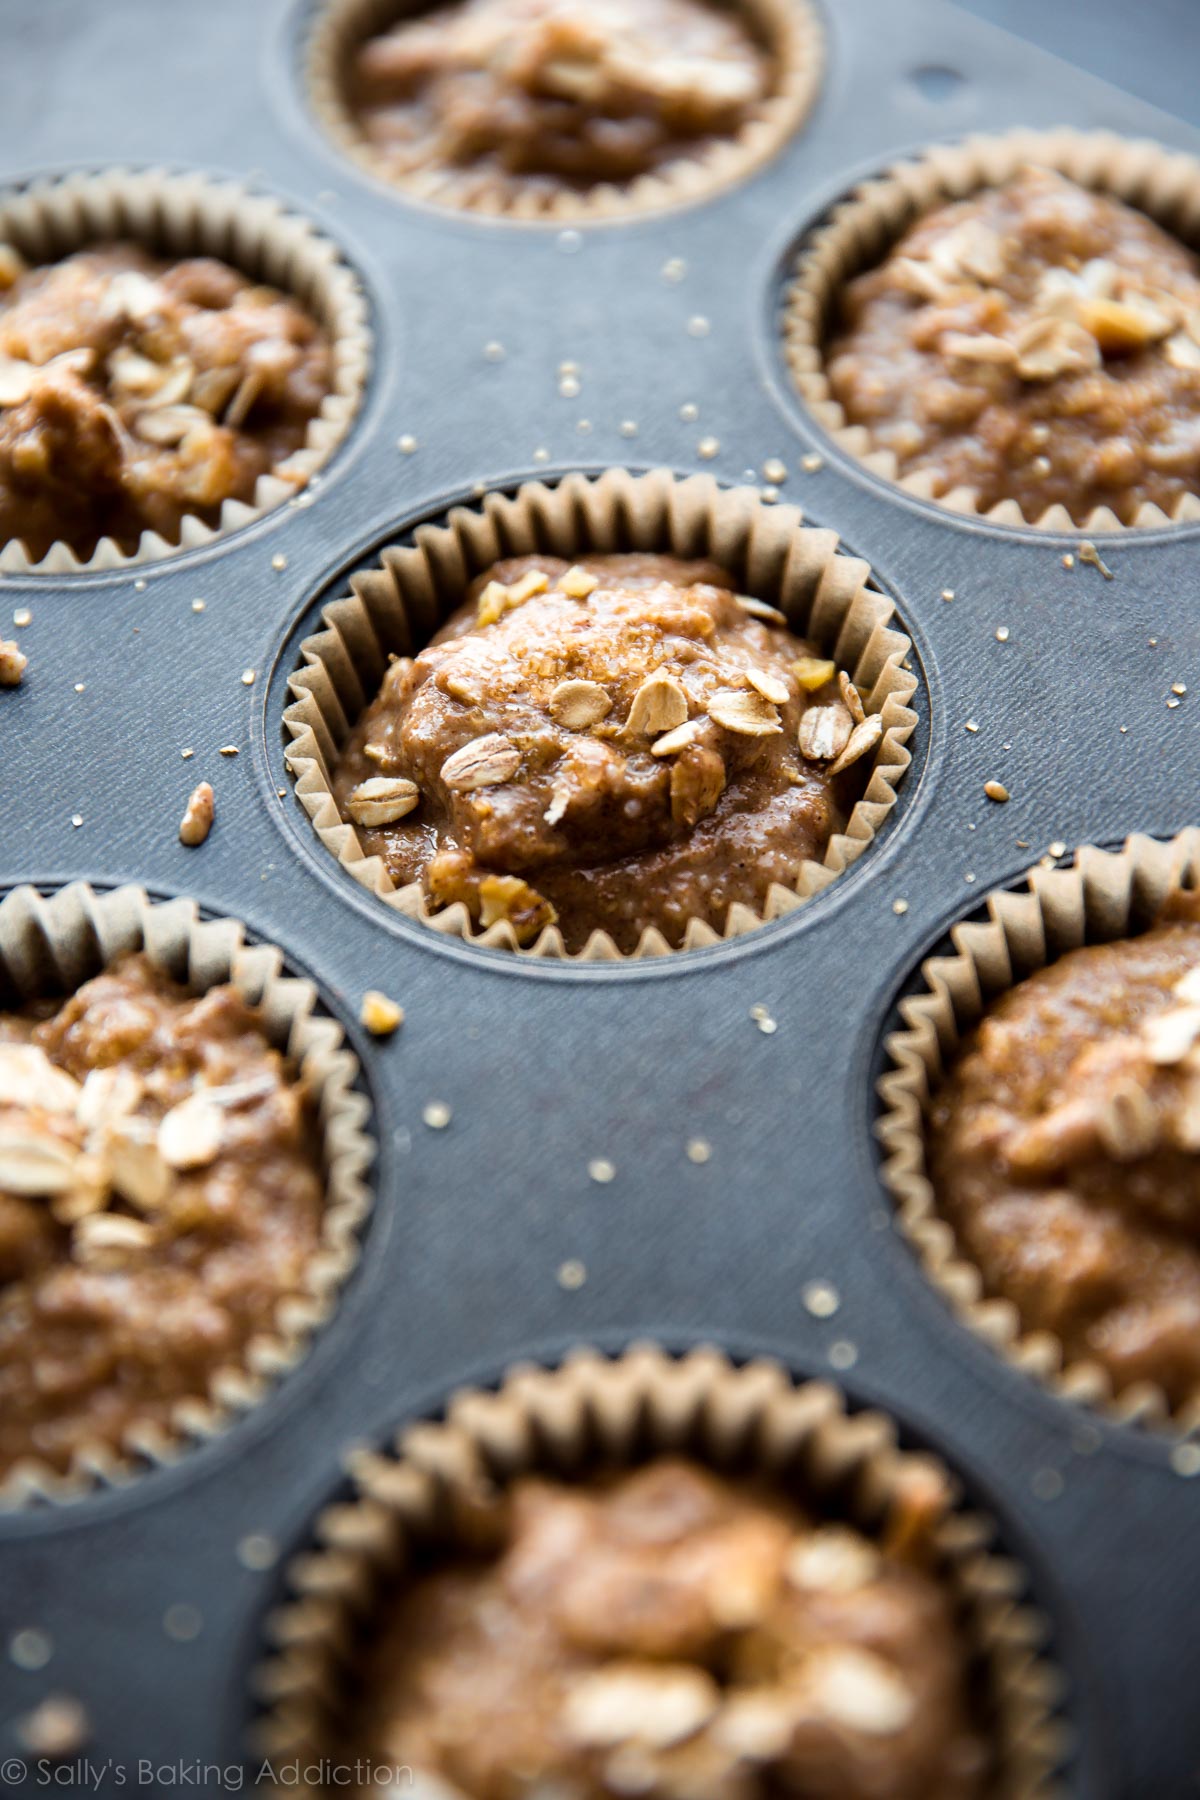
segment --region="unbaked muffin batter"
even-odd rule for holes
[[[601,182],[624,183],[737,133],[774,89],[771,57],[754,36],[741,9],[704,0],[462,0],[408,20],[361,46],[348,72],[348,101],[363,133],[397,175],[432,169],[478,171],[514,194],[526,189],[585,189]]]
[[[663,1458],[632,1474],[576,1488],[530,1477],[518,1481],[492,1524],[495,1543],[419,1574],[390,1598],[355,1683],[343,1757],[435,1777],[463,1800],[528,1800],[551,1793],[581,1800],[763,1800],[789,1794],[811,1800],[966,1800],[983,1792],[986,1755],[969,1718],[966,1656],[948,1597],[932,1573],[842,1524],[817,1523],[770,1490],[730,1483],[684,1461]]]
[[[126,244],[89,249],[49,265],[26,269],[12,247],[0,244],[0,543],[20,539],[36,561],[59,539],[86,560],[105,536],[132,554],[143,532],[153,531],[176,544],[184,516],[192,515],[215,527],[225,500],[253,501],[256,482],[298,450],[332,383],[329,338],[295,301],[207,257],[169,264]]]
[[[677,947],[692,917],[721,931],[734,901],[761,910],[772,882],[794,886],[804,860],[819,856],[862,791],[882,730],[844,674],[787,629],[782,614],[735,593],[731,577],[713,565],[644,555],[584,557],[578,565],[536,555],[501,563],[477,578],[464,604],[418,657],[393,661],[379,693],[352,730],[334,772],[333,792],[366,853],[380,855],[397,886],[420,881],[435,906],[462,901],[483,927],[507,919],[523,944],[556,921],[570,950],[603,929],[627,952],[652,925]]]
[[[1043,169],[1030,168],[1004,186],[940,208],[911,226],[881,265],[849,283],[826,358],[828,380],[850,423],[867,427],[874,447],[894,452],[900,475],[932,472],[938,497],[963,486],[974,491],[982,511],[1011,498],[1031,523],[1058,503],[1081,525],[1095,508],[1108,507],[1127,525],[1145,502],[1171,512],[1184,494],[1200,492],[1200,264],[1190,251],[1138,211]]]
[[[981,1268],[987,1292],[1015,1302],[1026,1330],[1047,1329],[1063,1342],[1070,1359],[1097,1361],[1110,1371],[1117,1389],[1142,1380],[1156,1383],[1176,1406],[1200,1394],[1200,897],[1191,893],[1174,899],[1159,925],[1135,939],[1077,949],[1024,981],[997,1002],[970,1038],[932,1103],[929,1164],[939,1204],[967,1258]]]
[[[63,1472],[84,1445],[119,1445],[130,1426],[163,1427],[179,1399],[204,1399],[215,1371],[241,1367],[250,1338],[273,1330],[277,1302],[302,1288],[302,1273],[319,1240],[324,1187],[309,1101],[294,1069],[267,1041],[259,1018],[230,985],[193,997],[138,954],[123,959],[63,1002],[0,1015],[0,1479],[27,1457]]]

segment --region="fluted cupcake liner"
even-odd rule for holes
[[[345,73],[351,56],[367,40],[391,27],[414,8],[395,0],[325,0],[315,16],[304,53],[305,80],[311,109],[330,139],[359,167],[414,199],[491,218],[562,225],[641,215],[701,201],[742,181],[771,159],[802,125],[820,89],[824,60],[824,32],[812,0],[736,0],[773,57],[777,73],[775,90],[732,137],[717,140],[667,166],[623,184],[601,183],[583,191],[567,188],[513,194],[493,173],[437,167],[397,175],[360,130],[345,96]]]
[[[433,911],[419,883],[396,888],[381,858],[365,856],[353,826],[342,819],[331,791],[331,771],[348,732],[380,686],[390,654],[413,654],[429,641],[476,574],[501,558],[536,553],[567,556],[627,550],[659,551],[685,558],[711,557],[732,570],[747,592],[781,609],[793,630],[814,640],[860,688],[867,713],[880,715],[883,726],[864,793],[842,831],[831,838],[820,861],[806,860],[794,889],[773,885],[762,916],[743,904],[731,905],[723,936],[733,937],[783,915],[819,893],[866,850],[896,802],[898,786],[912,759],[905,745],[918,720],[911,706],[918,676],[906,665],[912,642],[894,626],[892,601],[868,586],[869,566],[839,550],[836,533],[804,526],[798,508],[764,503],[752,489],[722,489],[709,477],[678,478],[664,469],[640,476],[612,469],[596,479],[572,474],[554,486],[527,482],[513,496],[491,492],[477,508],[455,507],[442,523],[417,526],[410,543],[384,549],[379,566],[352,576],[349,593],[323,608],[321,629],[300,646],[304,666],[289,682],[293,699],[283,715],[296,791],[322,843],[352,876],[390,908],[446,933],[488,946],[519,949],[507,920],[478,933],[464,904]],[[578,956],[578,960],[625,960],[609,934],[596,931]],[[521,953],[544,957],[567,956],[560,930],[550,925]],[[706,921],[693,918],[684,935],[685,950],[720,941]],[[659,931],[646,929],[633,956],[670,953],[671,947]]]
[[[16,888],[0,904],[0,1008],[18,1008],[42,996],[69,994],[125,953],[143,950],[154,966],[197,993],[230,981],[260,1013],[268,1040],[293,1060],[313,1100],[327,1191],[319,1245],[310,1258],[297,1291],[278,1298],[240,1363],[215,1370],[204,1391],[176,1402],[166,1429],[154,1423],[129,1430],[120,1445],[98,1441],[82,1449],[65,1475],[34,1459],[20,1462],[0,1484],[0,1512],[45,1500],[72,1501],[102,1486],[123,1485],[151,1466],[172,1463],[194,1443],[212,1438],[267,1396],[277,1380],[301,1359],[314,1332],[333,1311],[341,1287],[358,1260],[358,1233],[371,1205],[367,1177],[375,1149],[366,1129],[370,1106],[355,1086],[359,1066],[334,1019],[318,1014],[318,992],[308,980],[282,974],[283,956],[274,946],[247,944],[243,926],[231,919],[202,920],[190,899],[152,901],[136,886],[98,893],[85,883],[75,883],[44,897],[31,887]]]
[[[705,1346],[677,1359],[652,1344],[634,1346],[614,1359],[580,1348],[555,1368],[523,1364],[510,1369],[496,1391],[462,1390],[449,1397],[441,1422],[412,1424],[384,1451],[358,1450],[347,1458],[352,1494],[318,1516],[311,1546],[289,1563],[286,1598],[268,1619],[269,1654],[256,1672],[256,1693],[263,1709],[254,1733],[254,1751],[289,1766],[326,1755],[337,1738],[342,1697],[358,1641],[381,1597],[425,1545],[451,1550],[473,1497],[531,1471],[566,1479],[635,1464],[659,1453],[686,1454],[715,1469],[761,1475],[819,1514],[846,1519],[869,1536],[885,1536],[917,1484],[942,1494],[929,1542],[932,1566],[953,1595],[966,1642],[982,1678],[986,1725],[1004,1800],[1046,1800],[1059,1793],[1056,1773],[1066,1749],[1059,1673],[1043,1652],[1046,1622],[1026,1601],[1023,1569],[995,1549],[991,1521],[960,1504],[956,1483],[936,1456],[898,1450],[893,1422],[877,1412],[849,1414],[837,1389],[823,1382],[795,1383],[779,1365],[762,1359],[737,1367],[718,1349]]]
[[[883,1149],[882,1175],[896,1203],[899,1223],[929,1278],[961,1320],[1012,1364],[1068,1399],[1100,1408],[1122,1422],[1142,1422],[1184,1432],[1200,1430],[1200,1395],[1173,1416],[1166,1396],[1154,1383],[1138,1383],[1116,1391],[1109,1372],[1095,1360],[1070,1360],[1061,1341],[1050,1331],[1026,1329],[1015,1303],[987,1293],[982,1275],[939,1212],[925,1159],[925,1117],[930,1095],[962,1042],[996,999],[1020,981],[1080,945],[1131,936],[1151,923],[1172,890],[1200,882],[1200,829],[1190,828],[1168,842],[1133,835],[1119,852],[1081,847],[1070,869],[1034,867],[1021,891],[994,893],[987,902],[988,922],[959,924],[951,933],[955,955],[929,958],[920,969],[926,988],[900,1004],[905,1026],[886,1040],[891,1066],[877,1085],[882,1109],[875,1131]]]
[[[147,530],[133,552],[125,552],[110,538],[102,539],[91,557],[83,560],[61,539],[34,563],[18,539],[0,546],[0,574],[57,574],[99,571],[142,564],[211,543],[290,500],[326,464],[347,433],[359,409],[369,369],[371,343],[366,302],[357,279],[336,246],[303,217],[290,213],[278,199],[198,174],[117,168],[36,181],[0,197],[0,242],[9,243],[32,265],[57,260],[99,243],[129,240],[153,252],[179,257],[210,255],[296,299],[328,333],[332,347],[332,385],[308,427],[304,444],[256,484],[252,502],[226,499],[214,528],[196,515],[184,515],[177,544]]]
[[[1104,193],[1140,210],[1186,242],[1200,241],[1200,160],[1150,141],[1126,139],[1110,132],[1062,128],[1045,131],[1021,129],[997,136],[973,136],[956,143],[939,145],[860,184],[813,233],[802,249],[785,300],[782,324],[785,357],[795,385],[812,416],[847,455],[906,492],[960,515],[981,516],[996,524],[1033,527],[1043,531],[1096,533],[1155,527],[1200,519],[1200,494],[1183,494],[1171,513],[1145,502],[1129,527],[1108,507],[1096,508],[1079,527],[1063,505],[1050,506],[1035,519],[1027,518],[1019,503],[1008,498],[985,510],[975,490],[964,486],[936,495],[936,477],[928,470],[901,475],[894,452],[876,447],[867,427],[850,423],[825,374],[825,341],[845,286],[857,275],[879,264],[913,223],[940,206],[1001,185],[1031,164],[1054,170],[1083,187]]]

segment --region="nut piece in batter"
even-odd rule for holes
[[[987,1292],[1013,1301],[1026,1331],[1045,1329],[1063,1342],[1069,1359],[1100,1363],[1118,1390],[1143,1381],[1157,1385],[1176,1408],[1200,1395],[1200,897],[1176,895],[1155,927],[1134,939],[1076,949],[1004,994],[967,1041],[932,1103],[928,1160],[940,1210],[954,1228],[961,1253],[980,1268]]]
[[[295,301],[208,257],[166,263],[131,245],[98,246],[44,266],[25,268],[10,246],[0,245],[0,543],[19,539],[36,562],[60,539],[85,560],[107,536],[129,555],[149,530],[176,544],[186,515],[216,526],[225,500],[251,501],[259,477],[276,471],[299,448],[332,383],[329,338]]]
[[[380,856],[397,886],[420,883],[434,907],[462,903],[483,928],[505,920],[523,945],[557,922],[569,950],[582,949],[593,931],[605,931],[627,952],[652,925],[678,947],[692,918],[722,931],[735,901],[762,911],[772,882],[794,887],[804,861],[819,856],[863,791],[883,724],[868,715],[848,678],[787,629],[782,613],[736,592],[731,576],[714,565],[632,553],[566,561],[536,555],[500,563],[479,576],[461,607],[419,656],[392,661],[379,693],[352,730],[334,771],[333,794],[367,854]]]
[[[130,1427],[165,1427],[177,1401],[206,1398],[215,1372],[240,1366],[250,1339],[272,1329],[277,1302],[301,1290],[305,1268],[319,1241],[324,1189],[311,1106],[294,1068],[268,1043],[260,1020],[232,986],[218,986],[195,998],[137,954],[122,959],[57,1006],[40,1002],[17,1014],[0,1014],[0,1479],[26,1458],[65,1473],[85,1445],[119,1446]]]
[[[348,102],[363,133],[396,177],[427,170],[477,171],[514,196],[528,190],[586,189],[600,183],[624,183],[700,151],[712,140],[736,136],[776,85],[771,59],[739,9],[700,0],[461,0],[410,20],[363,44],[348,70]]]
[[[576,1487],[529,1477],[517,1481],[491,1521],[474,1521],[482,1552],[427,1567],[389,1599],[358,1675],[344,1756],[380,1767],[405,1766],[468,1800],[520,1800],[554,1792],[582,1800],[763,1800],[786,1793],[822,1800],[963,1800],[982,1794],[987,1757],[970,1721],[965,1654],[948,1597],[932,1574],[841,1523],[816,1522],[767,1488],[731,1483],[681,1460],[662,1458],[631,1474]]]
[[[963,486],[974,491],[981,511],[1014,499],[1031,523],[1057,503],[1082,525],[1095,508],[1108,507],[1127,525],[1147,502],[1171,513],[1183,495],[1200,492],[1200,263],[1192,252],[1138,211],[1042,168],[1027,168],[1006,185],[939,208],[910,227],[881,265],[848,283],[840,322],[826,352],[827,380],[849,423],[867,427],[874,448],[893,451],[900,476],[931,472],[938,497]]]

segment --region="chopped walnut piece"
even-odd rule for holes
[[[403,1024],[404,1012],[400,1005],[382,992],[372,989],[364,993],[360,1010],[360,1021],[373,1036],[386,1037],[391,1035]]]
[[[502,921],[509,922],[520,944],[530,941],[546,927],[554,923],[557,916],[552,905],[530,885],[519,877],[500,875],[487,875],[479,883],[480,921],[485,929]]]
[[[482,627],[494,624],[502,617],[508,606],[509,598],[509,589],[498,581],[492,580],[485,585],[478,598],[476,618],[477,624]]]

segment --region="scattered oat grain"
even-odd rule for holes
[[[287,558],[284,553],[280,552],[274,555],[271,560],[271,567],[276,572],[282,572],[287,568],[288,564]]]
[[[27,606],[13,611],[13,623],[16,628],[26,628],[32,621],[32,612]]]
[[[662,279],[670,283],[677,283],[683,280],[687,272],[687,265],[685,260],[679,257],[674,257],[665,262],[661,270]]]
[[[240,753],[238,745],[229,744],[219,747],[219,754],[224,757],[235,757]]]
[[[686,1155],[689,1161],[698,1166],[705,1164],[710,1160],[712,1153],[711,1145],[705,1139],[697,1137],[689,1140],[686,1146]]]
[[[401,453],[408,455],[414,454],[419,447],[418,439],[413,434],[405,433],[398,439],[397,446]]]
[[[762,476],[767,483],[778,485],[786,481],[788,473],[787,465],[781,458],[768,458],[762,466]]]
[[[594,1182],[603,1185],[610,1183],[614,1180],[617,1172],[612,1162],[603,1158],[590,1160],[587,1166],[588,1177]]]
[[[1085,564],[1096,567],[1106,581],[1114,579],[1113,573],[1102,560],[1095,544],[1086,540],[1080,544],[1077,554],[1079,562]]]
[[[979,731],[979,725],[977,721],[973,719],[970,719],[965,722],[964,728],[968,733],[975,734]]]
[[[692,401],[682,404],[679,410],[679,416],[682,422],[693,423],[699,418],[699,406]]]
[[[557,1273],[557,1279],[559,1286],[568,1291],[577,1290],[583,1286],[587,1277],[586,1267],[583,1262],[576,1259],[569,1259],[561,1264]]]
[[[450,1124],[452,1117],[452,1109],[446,1102],[434,1100],[426,1104],[422,1113],[423,1120],[427,1127],[434,1130],[443,1130]]]
[[[720,452],[720,441],[714,436],[706,436],[700,440],[697,446],[697,453],[702,460],[713,460]]]
[[[998,804],[1008,803],[1010,796],[1009,790],[1000,781],[990,780],[984,784],[984,791],[988,799]]]
[[[240,679],[242,684],[248,687],[254,684],[256,677],[256,672],[253,668],[248,668],[243,671]]]
[[[1005,643],[1009,641],[1010,635],[1010,629],[1006,626],[1001,626],[995,629],[995,640],[1001,643]]]
[[[709,319],[702,315],[694,315],[688,320],[686,329],[689,335],[695,338],[703,338],[708,336],[711,328]]]
[[[892,911],[898,916],[902,916],[908,912],[909,904],[904,898],[896,898],[892,904]]]
[[[953,602],[955,598],[955,590],[948,588],[944,588],[941,593],[941,599],[947,603]]]
[[[194,613],[199,614],[204,612],[206,608],[206,600],[198,598],[191,601],[191,609]]]
[[[824,458],[816,452],[810,452],[801,457],[801,468],[808,473],[814,473],[820,471],[824,466]]]
[[[1063,568],[1071,571],[1075,566],[1075,559],[1074,555],[1070,553],[1065,553],[1061,559]]]

